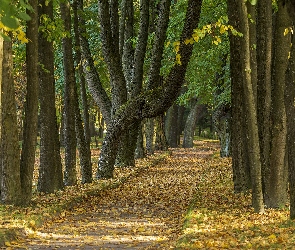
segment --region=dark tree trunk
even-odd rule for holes
[[[287,116],[287,143],[288,155],[289,177],[290,201],[290,218],[295,220],[295,157],[294,159],[295,151],[295,108],[294,104],[295,92],[294,83],[295,85],[295,77],[294,70],[295,64],[294,60],[295,56],[295,47],[292,47],[292,52],[287,73],[285,96],[285,101]],[[293,42],[295,42],[294,35],[293,36]]]
[[[136,97],[131,99],[125,106],[121,108],[119,112],[113,117],[112,122],[109,127],[102,147],[98,168],[97,175],[98,178],[111,178],[113,175],[114,164],[117,151],[119,135],[129,127],[133,123],[143,119],[157,116],[163,113],[175,100],[183,83],[186,70],[192,51],[192,45],[184,45],[184,40],[192,36],[193,31],[197,26],[200,15],[201,5],[202,1],[189,0],[188,4],[187,13],[183,31],[181,37],[181,43],[179,52],[182,59],[181,64],[175,64],[162,87],[146,91]]]
[[[40,69],[39,77],[40,83],[40,159],[38,186],[38,191],[46,193],[51,193],[55,190],[63,188],[63,182],[62,167],[60,153],[60,149],[56,116],[55,101],[55,92],[54,69],[54,62],[53,43],[48,41],[46,37],[41,33],[39,33],[39,62],[42,66]],[[40,0],[39,3],[40,8],[39,11],[39,16],[46,15],[52,19],[53,17],[53,5],[52,1],[47,4],[46,5],[44,0]]]
[[[287,6],[283,6],[283,0],[279,0],[278,3],[278,12],[276,16],[275,26],[274,43],[273,71],[272,88],[271,120],[272,121],[271,128],[271,140],[270,159],[269,174],[266,178],[265,183],[265,203],[267,207],[276,208],[284,206],[287,200],[287,167],[285,163],[286,143],[286,116],[284,103],[284,99],[285,77],[288,64],[288,57],[291,45],[291,32],[287,34],[284,34],[285,30],[289,28],[291,24],[287,9]]]
[[[230,141],[231,136],[230,135],[230,114],[231,114],[229,105],[224,104],[220,104],[213,112],[212,119],[214,123],[214,126],[218,135],[220,143],[220,156],[223,157],[229,157],[230,155],[231,144]]]
[[[79,65],[78,71],[79,75],[80,83],[80,91],[81,95],[83,119],[81,117],[78,100],[78,92],[76,87],[75,92],[75,96],[76,94],[75,100],[76,104],[75,105],[75,121],[77,137],[78,149],[79,149],[80,165],[82,177],[82,183],[92,183],[92,168],[91,157],[90,142],[91,138],[90,136],[88,104],[87,99],[86,89],[86,85],[83,70],[80,64],[81,60],[80,42],[79,38],[78,27],[79,27],[78,20],[77,5],[77,1],[74,1],[73,5],[74,17],[75,44],[76,50],[76,55],[75,60],[77,65]]]
[[[168,143],[165,135],[164,124],[164,114],[160,115],[155,118],[156,128],[156,133],[155,146],[155,150],[159,150],[164,151],[168,150]]]
[[[187,118],[184,131],[183,144],[183,148],[192,148],[194,144],[193,143],[193,142],[195,131],[197,121],[201,118],[205,110],[205,106],[203,105],[198,104],[197,100],[195,99],[193,99],[191,104],[191,108]]]
[[[292,46],[289,61],[288,68],[286,74],[285,102],[286,111],[287,117],[287,144],[288,156],[289,178],[290,202],[290,219],[295,219],[295,157],[294,159],[295,151],[295,108],[294,104],[295,94],[295,90],[294,86],[295,82],[295,46]],[[291,19],[293,22],[293,28],[294,30],[295,8],[295,4],[289,4],[288,8]],[[293,32],[292,37],[292,44],[295,45],[295,35]]]
[[[173,104],[168,110],[167,112],[166,119],[167,122],[166,127],[166,134],[169,147],[173,148],[177,148],[178,146],[177,142],[178,140],[177,131],[178,133],[178,122],[177,124],[178,118],[178,106],[177,104]]]
[[[243,0],[239,0],[238,3],[238,9],[240,18],[241,30],[243,36],[241,44],[242,56],[242,75],[244,80],[243,89],[243,99],[245,104],[247,121],[246,121],[248,137],[247,145],[250,162],[250,167],[252,186],[252,204],[255,212],[260,213],[264,211],[263,197],[262,190],[262,181],[260,155],[259,139],[258,135],[257,116],[253,86],[251,79],[251,64],[249,26],[248,20],[248,16],[246,4]]]
[[[20,204],[22,200],[21,193],[20,164],[20,153],[18,132],[17,125],[17,120],[14,85],[13,78],[13,72],[12,41],[4,41],[0,37],[0,78],[0,112],[0,147],[1,151],[0,166],[0,174],[1,178],[0,189],[0,202],[6,204]]]
[[[145,125],[145,132],[146,144],[146,148],[147,154],[151,155],[152,154],[154,153],[154,134],[155,136],[154,129],[154,119],[152,118],[150,118],[146,120]]]
[[[32,193],[33,175],[35,160],[35,155],[37,139],[38,127],[38,98],[39,92],[38,63],[38,0],[30,0],[29,3],[32,7],[33,11],[28,11],[28,15],[30,15],[31,19],[27,24],[26,35],[29,41],[26,46],[27,86],[27,93],[26,98],[25,111],[23,135],[23,141],[21,155],[20,172],[21,170],[21,186],[23,199],[23,203],[26,205],[31,201]]]
[[[146,156],[144,146],[143,147],[144,141],[143,134],[143,130],[142,121],[139,128],[139,130],[138,135],[136,148],[135,153],[135,158],[137,159],[144,158]]]
[[[75,92],[76,90],[76,84],[74,64],[73,56],[72,51],[72,41],[71,37],[66,37],[62,39],[63,54],[64,76],[65,80],[64,101],[64,128],[65,150],[65,166],[64,181],[66,186],[72,186],[77,184],[76,157],[76,139],[75,122],[75,118],[76,104],[78,104],[75,99],[77,96]],[[63,21],[65,31],[71,33],[71,25],[70,6],[69,2],[62,2],[60,5],[61,14]]]
[[[240,72],[242,71],[242,64],[240,52],[241,40],[238,36],[230,35],[230,60],[231,82],[231,142],[232,164],[233,171],[234,191],[237,193],[244,192],[250,188],[251,179],[249,165],[247,161],[247,156],[245,140],[246,136],[246,132],[244,124],[242,117],[244,117],[243,102],[243,80],[240,76]],[[228,1],[228,7],[229,23],[238,30],[240,30],[239,14],[237,10],[237,2],[233,1]]]
[[[271,106],[271,76],[272,72],[271,68],[272,62],[272,43],[273,39],[272,22],[272,1],[268,0],[259,0],[257,8],[257,113],[259,133],[260,149],[260,154],[262,167],[262,171],[264,192],[265,192],[265,186],[266,176],[269,175],[270,153],[270,128],[271,122],[270,118]]]
[[[79,23],[78,31],[80,40],[81,52],[83,69],[88,86],[88,88],[95,102],[99,107],[107,125],[111,122],[111,111],[112,105],[110,100],[105,90],[102,85],[91,54],[88,41],[86,37],[87,33],[85,27],[85,22],[83,18],[83,0],[77,0],[78,17]]]

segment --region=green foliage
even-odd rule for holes
[[[178,100],[180,104],[185,105],[188,103],[191,98],[197,97],[200,102],[208,105],[214,107],[223,102],[230,102],[230,86],[229,63],[229,57],[226,56],[229,54],[229,44],[228,33],[229,31],[236,35],[242,36],[242,34],[236,31],[232,26],[228,25],[227,10],[226,0],[220,0],[216,1],[210,0],[203,1],[201,16],[199,26],[195,31],[192,38],[185,40],[186,44],[194,44],[194,48],[193,55],[190,62],[186,76],[187,88],[188,88],[187,92],[180,96]],[[227,58],[225,64],[223,58]]]

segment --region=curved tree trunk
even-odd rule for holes
[[[154,117],[163,113],[175,100],[183,83],[186,70],[192,51],[192,45],[184,45],[184,40],[192,36],[193,32],[197,25],[200,15],[201,5],[202,1],[189,0],[186,18],[181,38],[180,53],[182,59],[181,64],[174,65],[170,73],[162,87],[147,91],[144,92],[136,97],[131,99],[113,118],[106,135],[102,148],[98,166],[97,175],[98,178],[110,178],[113,176],[113,172],[118,143],[117,141],[121,133],[127,129],[131,124],[146,118]]]

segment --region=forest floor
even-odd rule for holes
[[[76,187],[67,187],[65,191],[60,191],[50,195],[40,195],[33,198],[34,206],[26,208],[0,207],[3,216],[0,216],[0,242],[1,240],[1,228],[10,228],[12,237],[5,239],[3,249],[295,249],[295,223],[288,220],[288,209],[274,210],[267,210],[265,214],[254,214],[252,209],[250,195],[238,195],[233,193],[230,159],[218,157],[218,143],[210,141],[197,141],[194,149],[171,149],[168,154],[159,154],[137,162],[137,167],[133,169],[116,169],[116,178],[104,181],[97,181],[93,184]]]

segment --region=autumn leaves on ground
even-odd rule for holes
[[[221,159],[218,155],[217,142],[199,141],[194,149],[174,149],[166,153],[159,153],[147,159],[138,161],[136,169],[116,169],[116,178],[110,180],[98,181],[93,184],[72,188],[68,188],[64,191],[49,195],[36,196],[32,207],[25,208],[5,207],[0,207],[2,214],[0,220],[0,238],[3,242],[3,249],[161,249],[291,249],[295,248],[294,223],[288,220],[288,210],[284,209],[278,211],[268,210],[262,215],[254,214],[250,204],[250,196],[246,195],[242,196],[233,193],[230,159]],[[1,235],[5,231],[11,234]]]

